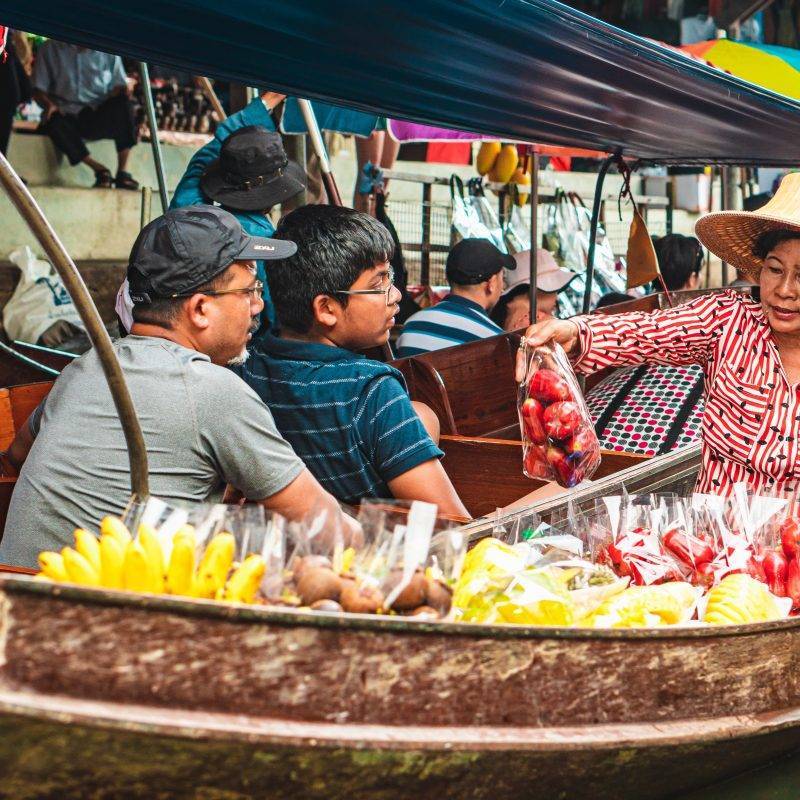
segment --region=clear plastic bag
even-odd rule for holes
[[[560,345],[551,343],[543,346],[532,348],[524,346],[526,365],[525,377],[518,390],[518,409],[523,447],[523,471],[530,478],[556,481],[562,486],[569,488],[592,476],[600,464],[600,446],[574,373],[567,357]]]

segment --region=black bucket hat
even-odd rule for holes
[[[305,188],[305,172],[298,164],[288,159],[279,134],[268,130],[262,126],[247,126],[232,133],[222,144],[219,158],[208,165],[200,181],[201,187],[206,196],[226,207],[244,211],[259,211],[268,209],[296,195]]]

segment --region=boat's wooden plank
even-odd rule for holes
[[[514,424],[517,418],[515,399],[517,388],[514,378],[514,361],[519,338],[518,334],[505,334],[392,362],[405,374],[406,366],[403,362],[409,361],[425,364],[433,368],[442,379],[455,424],[454,433],[466,436],[480,436],[492,431]],[[412,389],[412,399],[424,399],[415,396]]]
[[[5,391],[9,392],[14,427],[16,432],[26,422],[30,415],[49,392],[53,385],[53,381],[42,381],[44,382],[33,383],[12,387]]]
[[[498,508],[503,508],[543,486],[545,482],[527,478],[522,471],[522,442],[507,439],[443,435],[440,440],[440,446],[445,455],[442,463],[459,495],[472,515],[477,517],[492,513]],[[623,469],[648,460],[646,456],[621,452],[603,451],[601,464],[594,476],[598,478],[613,474]]]
[[[403,373],[412,400],[422,402],[428,405],[438,417],[441,432],[447,434],[456,434],[456,424],[448,396],[442,379],[436,369],[426,362],[415,359],[403,359],[392,363]]]

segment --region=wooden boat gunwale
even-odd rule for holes
[[[31,594],[74,601],[88,605],[127,607],[134,609],[164,611],[192,617],[207,617],[245,624],[263,623],[285,627],[305,627],[372,632],[388,632],[410,635],[445,635],[483,639],[575,639],[586,640],[697,639],[755,635],[768,632],[800,630],[800,617],[789,618],[767,622],[714,627],[689,625],[659,628],[605,629],[490,624],[461,622],[421,621],[408,617],[382,615],[330,613],[253,605],[222,603],[210,600],[128,592],[69,584],[43,582],[28,576],[0,575],[0,592]]]

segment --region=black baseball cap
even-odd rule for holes
[[[168,211],[145,226],[140,232],[132,248],[127,271],[131,299],[135,303],[148,303],[154,300],[185,296],[221,273],[237,260],[272,260],[288,258],[296,252],[296,244],[290,241],[251,236],[244,232],[237,218],[229,212],[215,206],[197,205]]]
[[[446,275],[449,282],[464,285],[469,285],[483,282],[503,269],[516,270],[516,262],[513,256],[503,253],[491,242],[485,239],[467,238],[460,241],[450,250],[446,262]]]
[[[201,178],[200,184],[203,191],[208,197],[226,207],[241,210],[259,211],[270,208],[296,195],[306,187],[305,170],[287,157],[280,135],[261,126],[246,126],[229,135],[221,145],[219,158],[209,164]]]

